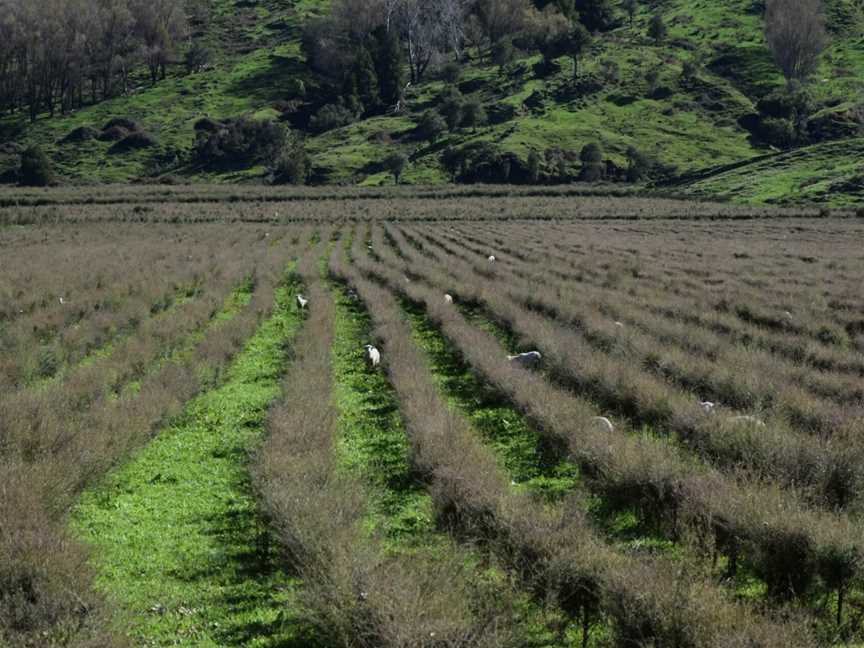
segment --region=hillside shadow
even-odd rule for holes
[[[276,55],[270,55],[268,65],[228,86],[225,93],[245,97],[249,97],[263,101],[273,101],[290,98],[287,91],[289,81],[297,77],[304,77],[305,68],[303,62],[295,57]]]

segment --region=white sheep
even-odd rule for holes
[[[621,328],[623,329],[625,325],[621,322],[619,321],[615,321],[614,324],[617,328]]]
[[[488,258],[488,261],[493,263],[496,261],[496,257],[494,255],[490,255]]]
[[[68,303],[68,302],[63,296],[59,297],[59,301],[60,305],[64,305]]]
[[[741,415],[728,418],[728,422],[734,425],[746,425],[758,427],[765,427],[765,423],[760,419],[754,416],[748,415]]]
[[[297,302],[300,309],[305,309],[309,302],[310,301],[303,296],[298,294],[297,297]]]
[[[366,356],[368,360],[372,367],[376,367],[380,366],[381,360],[381,355],[379,350],[375,346],[368,344],[363,347],[366,349]]]
[[[706,414],[713,414],[716,404],[710,401],[700,401],[699,404],[700,406]]]
[[[453,296],[449,294],[445,294],[444,298],[445,302],[449,304],[453,304],[454,300]]]
[[[614,432],[614,426],[608,418],[600,416],[596,416],[591,418],[591,422],[593,427],[608,433]]]
[[[532,368],[538,365],[542,359],[542,354],[538,351],[530,351],[528,352],[522,353],[515,355],[508,355],[507,358],[510,362],[521,366],[525,368]]]

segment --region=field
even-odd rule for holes
[[[585,188],[310,189],[145,187],[5,192],[0,210],[0,646],[393,647],[787,647],[864,645],[864,248],[864,221],[852,214],[607,195]],[[529,368],[507,358],[534,349],[543,356]],[[381,350],[380,367],[367,361],[367,343]]]

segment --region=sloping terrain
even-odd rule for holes
[[[540,55],[523,56],[502,69],[475,55],[465,66],[458,86],[465,96],[482,102],[489,116],[489,125],[447,133],[430,146],[413,133],[422,112],[435,105],[435,98],[447,85],[433,74],[409,90],[403,114],[371,117],[319,135],[306,134],[316,183],[379,185],[394,182],[380,162],[396,149],[410,158],[401,180],[414,184],[437,184],[451,180],[441,163],[442,151],[477,141],[489,141],[524,164],[531,149],[542,154],[553,147],[576,153],[567,157],[570,173],[578,169],[578,151],[588,142],[599,142],[610,165],[625,169],[627,148],[632,146],[674,168],[679,175],[737,163],[775,152],[743,127],[761,97],[784,84],[763,42],[761,9],[751,0],[716,3],[705,0],[669,0],[640,5],[632,26],[616,5],[621,26],[597,37],[580,65],[579,82],[573,83],[573,61],[563,57],[554,73],[539,72]],[[22,117],[3,120],[7,139],[40,143],[56,162],[61,180],[76,183],[124,182],[169,176],[193,181],[260,181],[265,174],[263,166],[204,171],[190,162],[195,122],[202,117],[221,119],[245,114],[282,119],[294,126],[305,127],[318,81],[306,65],[300,45],[301,28],[307,18],[327,12],[323,0],[213,0],[213,21],[199,36],[216,52],[214,64],[207,70],[187,75],[181,66],[154,87],[142,79],[132,94],[80,110],[74,114],[27,124]],[[738,201],[786,201],[815,200],[847,205],[855,201],[856,142],[843,140],[802,148],[741,169],[746,178],[736,182],[728,173],[694,184],[687,190],[701,196],[719,196]],[[832,42],[809,88],[820,110],[815,116],[828,131],[838,123],[847,128],[850,111],[861,101],[861,73],[864,69],[861,10],[853,0],[826,0],[826,11]],[[111,118],[120,116],[135,120],[158,140],[155,147],[124,153],[110,151],[112,144],[93,140],[80,145],[58,143],[77,126],[100,128]],[[669,37],[658,46],[647,37],[648,22],[658,12],[668,25]],[[0,170],[17,165],[17,155],[0,156]],[[681,72],[686,61],[696,64],[696,74],[686,79]],[[297,94],[298,79],[304,81],[305,97]]]

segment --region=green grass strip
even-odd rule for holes
[[[429,544],[434,534],[432,500],[411,470],[408,438],[399,412],[397,397],[384,371],[370,369],[365,360],[365,351],[362,345],[371,342],[371,321],[360,303],[349,298],[341,288],[334,286],[333,292],[336,303],[335,335],[333,351],[334,384],[336,404],[339,413],[337,454],[340,467],[359,475],[369,486],[370,508],[370,529],[381,532],[390,549]]]
[[[557,501],[577,487],[580,480],[578,466],[560,457],[560,450],[549,447],[543,438],[501,394],[467,365],[458,350],[453,347],[426,315],[423,308],[402,298],[400,302],[410,322],[415,340],[430,361],[436,383],[451,405],[465,417],[495,454],[516,485],[547,501]]]
[[[232,646],[267,647],[310,646],[314,641],[295,604],[300,583],[282,571],[253,496],[246,467],[250,450],[261,441],[268,406],[280,393],[279,379],[288,359],[285,348],[300,327],[302,318],[293,306],[296,284],[277,289],[275,308],[230,367],[223,385],[192,400],[183,415],[126,465],[109,476],[100,487],[85,493],[73,515],[73,528],[94,550],[97,586],[121,606],[123,627],[128,627],[137,644],[151,646]]]

